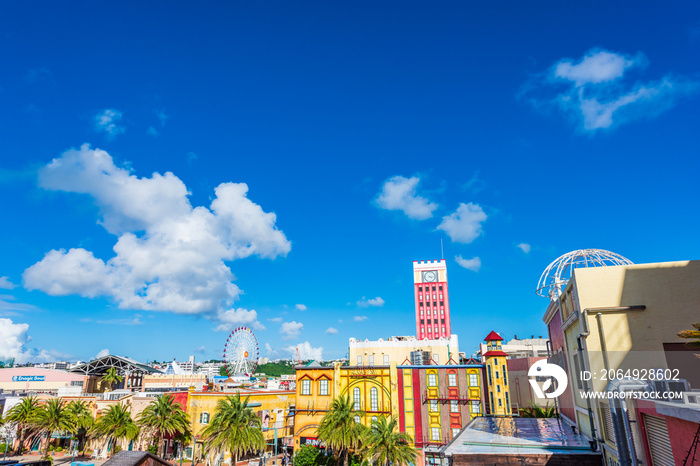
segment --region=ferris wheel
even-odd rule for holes
[[[254,373],[258,363],[259,351],[257,339],[251,329],[244,327],[238,327],[231,332],[226,341],[223,354],[226,370],[229,376],[240,375],[240,374],[251,375]]]

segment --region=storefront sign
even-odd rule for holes
[[[314,437],[301,437],[300,440],[300,446],[310,446],[320,448],[325,448],[325,443],[321,442],[318,438]]]
[[[31,375],[25,376],[19,375],[21,376],[13,376],[12,379],[13,382],[41,382],[45,381],[45,376]]]

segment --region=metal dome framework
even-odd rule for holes
[[[259,355],[259,349],[257,339],[251,329],[247,327],[238,327],[231,332],[226,341],[223,355],[227,374],[231,377],[235,375],[252,375],[257,367]]]
[[[626,258],[610,251],[598,249],[582,249],[569,252],[561,256],[555,260],[545,269],[540,278],[537,286],[536,293],[541,296],[549,298],[553,300],[557,298],[571,278],[574,268],[580,268],[625,265],[630,265],[634,263]]]

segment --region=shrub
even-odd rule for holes
[[[293,455],[292,462],[293,466],[317,466],[320,454],[319,449],[314,447],[308,446],[303,446]]]
[[[118,445],[115,445],[112,453],[113,455],[119,453],[122,449],[122,447]]]
[[[157,456],[158,452],[158,446],[156,445],[150,445],[147,449],[148,452],[152,454]]]
[[[63,447],[59,446],[55,448],[55,451],[58,452],[62,452],[64,451]]]

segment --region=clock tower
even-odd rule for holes
[[[431,261],[413,261],[415,307],[416,325],[416,339],[437,339],[441,337],[447,338],[451,337],[450,311],[447,278],[446,263],[444,259]]]

